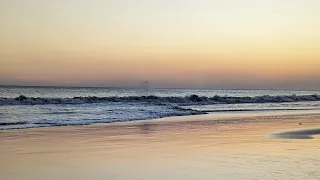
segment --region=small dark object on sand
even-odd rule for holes
[[[299,124],[299,126],[303,124],[300,122],[299,122],[298,126]]]

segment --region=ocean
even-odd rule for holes
[[[55,126],[86,125],[97,123],[104,123],[121,122],[139,120],[147,120],[175,116],[184,116],[200,114],[242,111],[287,111],[291,110],[300,111],[316,110],[320,109],[320,91],[275,90],[225,90],[203,89],[139,89],[117,88],[91,88],[69,87],[24,87],[4,86],[0,88],[0,130]]]

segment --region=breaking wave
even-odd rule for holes
[[[276,96],[272,96],[266,95],[264,96],[246,97],[214,96],[210,97],[194,95],[183,97],[170,97],[148,96],[142,96],[114,97],[98,97],[92,96],[84,97],[62,98],[47,98],[31,97],[27,97],[22,95],[16,98],[10,98],[0,97],[0,106],[7,105],[32,105],[55,104],[77,104],[96,103],[119,102],[145,102],[159,104],[168,104],[168,103],[180,105],[198,105],[221,104],[229,104],[252,103],[279,103],[288,102],[311,101],[320,101],[320,95],[305,95],[297,96],[299,95]]]

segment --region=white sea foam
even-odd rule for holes
[[[16,129],[36,127],[58,126],[79,125],[87,125],[97,123],[105,123],[120,122],[138,120],[153,119],[165,117],[189,115],[202,114],[205,112],[202,112],[169,104],[167,105],[157,105],[144,102],[106,102],[102,103],[69,104],[56,104],[28,105],[0,106],[0,130],[12,129]]]

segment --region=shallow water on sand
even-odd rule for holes
[[[250,116],[240,117],[236,115],[228,118],[216,118],[211,115],[168,118],[159,120],[86,126],[14,130],[0,132],[0,156],[1,160],[0,167],[0,175],[4,180],[71,179],[83,180],[88,179],[134,180],[165,179],[202,179],[206,180],[221,179],[229,180],[252,179],[320,179],[320,137],[315,134],[314,139],[289,139],[273,138],[268,135],[276,132],[320,127],[320,114],[310,114],[308,115]]]

